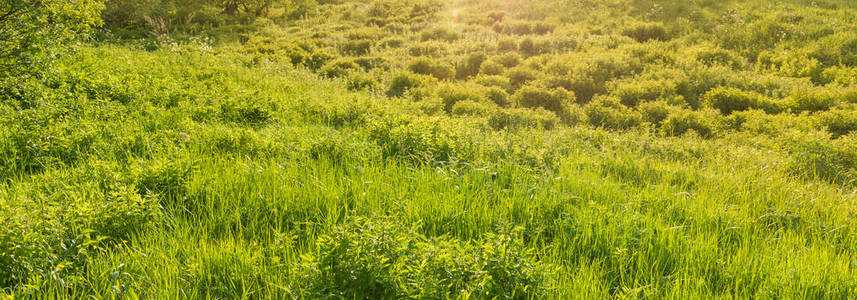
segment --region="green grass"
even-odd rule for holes
[[[506,10],[513,22],[548,13],[556,36],[575,30],[589,31],[577,50],[521,58],[538,79],[518,93],[508,85],[509,106],[498,105],[478,90],[504,78],[447,78],[441,81],[413,74],[401,76],[422,86],[389,95],[389,82],[411,62],[360,71],[375,83],[358,90],[351,80],[330,78],[307,62],[293,63],[282,49],[258,52],[253,38],[306,38],[284,28],[315,23],[311,30],[350,23],[341,11],[356,3],[323,6],[342,18],[325,23],[321,15],[263,29],[245,43],[208,44],[186,39],[158,48],[109,41],[84,45],[41,78],[20,79],[0,88],[0,232],[0,294],[24,298],[495,298],[848,298],[857,293],[857,192],[857,135],[849,128],[855,106],[843,95],[851,85],[821,83],[802,75],[784,75],[782,68],[762,68],[750,58],[765,45],[747,40],[716,41],[717,47],[696,42],[699,36],[718,36],[718,29],[679,32],[674,23],[638,13],[641,1],[576,2],[575,11],[590,8],[594,13],[577,20],[550,9],[560,2],[537,3],[513,15],[521,1],[455,2],[469,11]],[[436,36],[460,48],[477,38],[468,31],[460,36],[440,29],[403,34],[406,46],[386,58],[409,57],[407,47]],[[854,10],[846,4],[836,9],[791,0],[771,16],[797,7],[802,16],[821,11],[848,21]],[[727,8],[703,0],[689,4],[658,1],[666,14],[692,7],[700,8],[703,21]],[[630,2],[619,18],[595,18]],[[351,39],[370,34],[357,24]],[[700,55],[699,62],[689,63],[683,53]],[[501,28],[514,37],[517,23]],[[549,64],[569,58],[582,64]],[[777,48],[798,42],[777,40]],[[548,88],[549,76],[560,82]],[[589,89],[591,102],[579,92]],[[610,24],[630,19],[641,23]]]

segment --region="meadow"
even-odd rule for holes
[[[0,28],[0,45],[24,45],[0,56],[0,298],[219,299],[420,299],[779,298],[852,299],[857,295],[857,5],[847,1],[579,0],[293,0],[287,1],[49,0],[82,5],[70,10],[58,3],[47,18],[20,19],[25,25],[66,18],[82,25],[48,29],[69,39],[44,39],[39,25],[31,25],[38,39],[17,41],[11,27]],[[0,13],[15,9],[17,0],[1,0]],[[0,16],[0,27],[14,24]]]

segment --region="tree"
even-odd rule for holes
[[[101,24],[100,13],[104,6],[99,0],[0,0],[0,78],[25,73],[35,72],[43,68],[41,64],[48,62],[54,57],[68,48],[71,42],[79,38]]]

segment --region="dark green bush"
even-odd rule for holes
[[[568,108],[574,101],[574,95],[561,89],[547,90],[546,89],[534,86],[525,86],[517,91],[512,97],[512,101],[517,107],[530,108],[542,108],[553,112],[560,116],[561,116],[568,112]]]
[[[504,89],[497,87],[488,87],[485,91],[486,97],[497,105],[502,107],[506,107],[509,103],[508,99],[509,97],[508,93],[506,93]]]
[[[466,79],[472,76],[479,74],[480,68],[483,62],[485,62],[486,58],[485,54],[481,52],[476,52],[469,54],[461,61],[457,64],[456,69],[456,79]]]
[[[538,75],[532,70],[528,68],[524,67],[517,67],[507,71],[505,75],[509,78],[512,91],[516,90],[532,81],[536,80]]]
[[[778,113],[783,111],[784,107],[773,100],[753,92],[748,92],[733,88],[718,87],[706,93],[702,98],[705,103],[711,107],[719,110],[722,114],[727,115],[737,111],[744,111],[750,109],[761,109],[768,113]]]
[[[652,40],[665,41],[669,39],[669,35],[665,26],[661,23],[638,23],[624,29],[621,34],[632,38],[639,42],[646,42]]]
[[[360,69],[360,66],[352,60],[348,59],[339,59],[330,62],[320,69],[319,69],[318,73],[323,76],[329,78],[338,78],[345,77],[350,74],[350,73]]]
[[[390,97],[400,97],[404,95],[408,91],[415,88],[419,87],[423,85],[423,79],[415,74],[411,73],[404,72],[398,74],[393,77],[389,85],[386,95]]]
[[[414,60],[409,64],[408,69],[417,74],[429,75],[441,80],[449,80],[454,78],[455,74],[455,69],[451,65],[429,58],[424,57],[422,58],[418,58]]]

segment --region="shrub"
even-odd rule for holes
[[[323,76],[329,78],[337,78],[344,77],[348,75],[352,72],[356,70],[360,69],[360,66],[351,60],[345,59],[338,59],[330,62],[320,69],[319,69],[318,73]]]
[[[386,48],[398,48],[405,44],[405,42],[403,39],[394,37],[390,37],[383,40],[379,43],[379,46]],[[426,55],[424,54],[419,54],[422,55]]]
[[[506,37],[499,39],[498,42],[497,48],[498,52],[513,52],[517,50],[518,46],[516,40],[512,38]]]
[[[474,82],[484,86],[491,87],[496,87],[507,91],[511,89],[511,85],[510,80],[506,77],[502,76],[490,75],[478,75],[474,80]]]
[[[741,69],[744,65],[744,59],[739,55],[731,51],[717,47],[698,47],[693,53],[695,60],[707,66],[717,66],[715,65],[725,66],[734,69]]]
[[[486,97],[497,105],[503,107],[508,106],[508,99],[509,95],[505,91],[504,89],[497,87],[488,87],[485,91]]]
[[[808,56],[784,51],[780,52],[764,51],[757,57],[756,69],[760,71],[770,72],[779,75],[791,77],[804,77],[809,78],[815,82],[820,82],[822,78],[822,73],[824,69],[821,63],[817,60]]]
[[[481,65],[486,59],[486,55],[480,52],[476,52],[470,54],[460,62],[458,64],[456,68],[456,78],[461,79],[466,79],[479,73]]]
[[[447,46],[441,43],[435,42],[424,42],[412,46],[408,48],[409,56],[418,57],[423,56],[436,57],[440,57],[445,55]]]
[[[489,60],[480,65],[480,74],[489,75],[501,75],[505,72],[506,68],[502,65],[496,62],[492,61]]]
[[[505,75],[509,78],[512,91],[516,90],[537,78],[536,73],[530,69],[525,67],[519,67],[509,70]]]
[[[584,107],[585,112],[588,120],[591,125],[609,129],[620,130],[632,128],[640,124],[642,119],[641,115],[637,112],[631,110],[621,104],[617,99],[610,97],[597,97]]]
[[[669,80],[639,79],[631,79],[627,80],[620,80],[611,82],[609,90],[611,95],[618,97],[621,103],[629,107],[635,107],[641,102],[652,101],[660,99],[667,99],[675,95],[676,89],[676,84]]]
[[[527,128],[533,128],[549,130],[553,128],[560,123],[560,119],[555,113],[539,108],[534,109],[522,108],[513,108],[509,109],[502,109],[494,110],[488,119],[489,126],[497,130]]]
[[[818,117],[821,125],[836,138],[857,131],[857,113],[847,110],[832,110],[821,113]]]
[[[543,108],[553,112],[561,116],[566,112],[569,105],[574,102],[574,95],[565,91],[560,89],[548,90],[533,86],[525,86],[517,91],[512,97],[513,101],[518,107],[531,108]]]
[[[463,100],[457,102],[452,106],[451,111],[452,115],[483,116],[489,116],[493,111],[497,109],[496,106],[480,102],[469,100]]]
[[[101,25],[100,13],[103,7],[101,1],[89,0],[1,0],[0,5],[0,57],[0,78],[15,75],[22,72],[33,72],[44,69],[40,64],[49,62],[57,53],[67,50],[71,42],[84,36],[97,26]]]
[[[506,68],[512,68],[519,65],[522,60],[521,55],[515,52],[509,52],[511,53],[506,53],[491,57],[489,61],[497,63],[501,65]]]
[[[372,44],[372,40],[351,40],[344,43],[340,46],[340,51],[344,54],[357,56],[364,55],[368,54],[371,50]]]
[[[484,103],[486,102],[484,96],[480,93],[481,91],[470,86],[464,86],[457,84],[444,84],[439,87],[437,93],[442,100],[446,111],[451,111],[452,107],[458,102],[467,100],[475,102]]]
[[[388,89],[386,93],[388,97],[401,97],[409,90],[422,86],[423,81],[420,77],[415,74],[406,72],[404,73],[400,73],[394,76],[391,81]]]
[[[623,35],[630,37],[639,42],[646,42],[652,40],[665,41],[669,39],[666,27],[660,23],[637,23],[628,28],[625,28],[622,32]]]
[[[519,52],[524,54],[524,56],[533,56],[537,54],[536,48],[533,40],[529,37],[528,37],[526,38],[525,38],[520,42],[518,46],[518,50]]]
[[[535,22],[537,23],[533,24],[532,29],[533,33],[540,35],[543,35],[551,33],[555,30],[556,26],[557,25],[549,23],[543,22]]]
[[[784,110],[782,106],[770,99],[754,92],[748,92],[733,88],[718,87],[707,92],[702,98],[707,105],[718,110],[724,115],[728,115],[736,111],[744,111],[750,109],[761,109],[768,113],[778,113]]]
[[[409,70],[417,74],[429,75],[441,80],[448,80],[453,79],[455,72],[454,68],[452,66],[433,59],[422,57],[424,58],[418,58],[410,63],[408,67]]]
[[[658,125],[668,117],[672,109],[672,107],[663,101],[655,101],[651,102],[646,102],[639,105],[638,107],[642,115],[642,119],[647,122]]]
[[[403,226],[387,220],[356,219],[340,227],[332,234],[319,237],[317,243],[319,249],[294,269],[295,278],[301,278],[302,297],[311,298],[345,297],[350,298],[455,298],[464,295],[480,295],[488,298],[511,297],[534,298],[545,296],[544,268],[524,245],[519,229],[499,234],[488,233],[481,241],[465,242],[446,237],[428,238],[419,232],[418,228]]]
[[[828,110],[835,105],[837,101],[836,96],[831,90],[824,88],[811,88],[813,89],[796,88],[788,98],[787,100],[789,105],[793,112],[812,112]]]
[[[370,75],[362,73],[353,73],[348,77],[347,82],[347,88],[353,91],[371,89],[377,85],[377,81]]]
[[[437,40],[449,42],[455,41],[461,38],[461,34],[449,28],[443,27],[436,28],[421,31],[420,37],[421,41]]]
[[[704,138],[709,138],[713,136],[713,126],[706,122],[714,119],[710,116],[706,116],[699,112],[684,110],[674,110],[663,122],[661,126],[661,132],[667,136],[680,136],[691,131],[695,132],[700,136]]]

